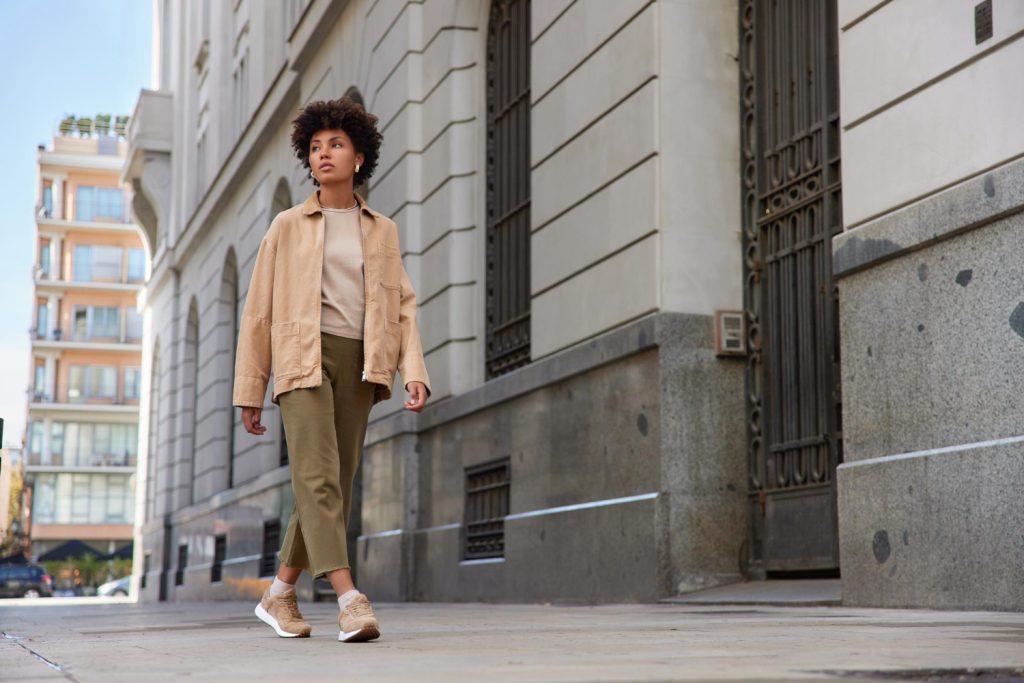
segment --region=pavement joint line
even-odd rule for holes
[[[7,640],[12,641],[42,663],[65,676],[69,680],[77,683],[76,679],[69,673],[65,671],[63,666],[45,657],[26,645],[22,642],[23,638],[2,630],[3,637]]]

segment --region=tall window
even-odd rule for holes
[[[45,399],[47,388],[47,376],[45,363],[38,363],[35,365],[34,384],[34,393],[36,400]]]
[[[133,308],[128,308],[125,310],[126,316],[126,331],[125,335],[126,341],[136,343],[141,341],[142,337],[142,316]]]
[[[39,302],[37,306],[37,320],[36,337],[43,340],[47,335],[48,321],[48,308],[46,302]]]
[[[74,252],[73,277],[75,281],[94,282],[120,282],[122,278],[122,266],[123,248],[119,246],[99,245],[76,245]]]
[[[530,359],[530,139],[529,27],[530,0],[494,0],[491,5],[487,44],[487,111],[486,340],[486,377],[490,379],[527,364]]]
[[[76,191],[76,221],[96,221],[101,220],[122,222],[124,218],[124,202],[123,191],[119,188],[79,186]]]
[[[135,283],[145,281],[145,251],[141,248],[128,248],[128,282]]]
[[[161,371],[160,344],[158,339],[153,348],[151,375],[149,417],[146,474],[146,520],[152,520],[156,515],[157,450],[159,446],[161,407]]]
[[[138,400],[140,397],[141,367],[126,367],[124,370],[124,400]]]
[[[53,216],[53,187],[51,181],[45,181],[42,191],[42,209],[43,217],[50,218]]]
[[[42,277],[50,278],[51,260],[50,253],[51,243],[50,239],[40,240],[39,266]]]

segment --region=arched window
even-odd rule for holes
[[[234,366],[239,330],[237,258],[233,249],[229,249],[223,270],[220,295],[220,323],[229,338],[225,345],[229,350],[230,365],[226,369],[228,377],[225,385],[227,394],[225,398],[227,411],[226,428],[228,437],[225,452],[225,461],[227,473],[227,488],[232,488],[235,483],[234,467],[235,447],[236,411],[231,402],[233,390]]]
[[[196,449],[198,441],[197,436],[199,423],[198,398],[198,365],[199,318],[197,301],[194,296],[190,303],[186,325],[183,376],[186,384],[183,388],[183,423],[191,425],[191,443],[189,460],[190,464],[184,478],[179,480],[178,485],[186,487],[188,491],[187,504],[192,504],[196,498],[196,490],[199,477],[196,468],[197,459]]]
[[[291,206],[291,194],[286,180],[281,178],[276,186],[271,205],[270,219],[272,220],[278,213],[285,210]],[[282,416],[278,409],[279,431],[279,466],[286,466],[289,462],[289,456]]]
[[[530,363],[530,64],[529,0],[492,0],[487,39],[486,99],[487,108],[486,147],[486,379],[492,378]]]
[[[159,437],[161,397],[161,373],[160,342],[158,337],[154,344],[152,356],[149,409],[148,446],[146,460],[146,520],[153,520],[157,514],[156,500],[157,496],[157,457]]]

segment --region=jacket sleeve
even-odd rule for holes
[[[272,306],[276,249],[269,230],[261,242],[256,258],[245,302],[239,323],[239,336],[237,341],[232,402],[234,406],[263,407],[271,370],[272,353],[271,336]]]
[[[406,272],[403,263],[401,281],[400,322],[401,330],[401,344],[398,367],[398,371],[407,388],[409,381],[421,381],[426,387],[428,398],[431,393],[429,377],[426,369],[416,317],[417,310],[416,295]]]

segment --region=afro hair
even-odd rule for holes
[[[379,160],[379,150],[383,137],[377,129],[378,117],[367,112],[362,105],[346,95],[334,100],[324,100],[311,102],[301,109],[297,118],[293,120],[293,128],[291,141],[294,152],[305,168],[310,169],[309,148],[312,137],[319,131],[330,129],[339,129],[344,131],[350,138],[357,152],[364,155],[364,160],[354,178],[352,186],[357,187],[372,176]],[[313,178],[314,184],[319,187],[319,182]]]

